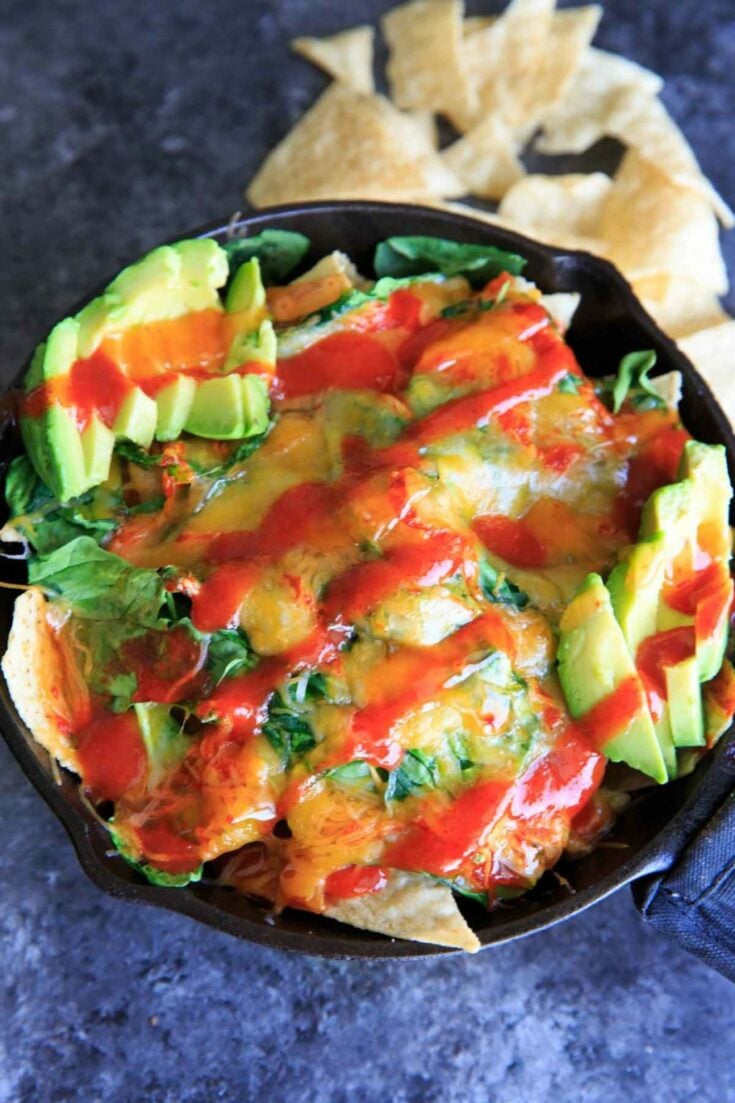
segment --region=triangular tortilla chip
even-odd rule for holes
[[[526,127],[533,112],[535,80],[544,67],[556,0],[512,0],[502,15],[493,21],[473,22],[465,28],[463,47],[466,73],[473,89],[475,102],[470,104],[469,109],[449,111],[452,122],[462,131],[467,131],[486,119],[490,114],[499,113],[512,128]]]
[[[478,196],[491,199],[500,199],[512,185],[524,175],[525,169],[516,154],[513,133],[496,115],[489,117],[444,151],[442,155],[444,162],[464,183],[467,191]]]
[[[247,190],[247,198],[256,207],[299,200],[331,198],[373,198],[391,200],[460,195],[465,188],[449,170],[412,120],[392,106],[384,97],[362,95],[338,82],[329,88],[269,155]]]
[[[433,149],[438,150],[439,146],[439,132],[436,118],[434,113],[430,111],[409,111],[405,113],[422,133],[427,141]]]
[[[428,202],[424,201],[424,205],[436,207],[519,233],[546,244],[553,245],[563,249],[584,251],[600,256],[606,256],[606,244],[600,239],[581,236],[556,230],[548,235],[504,217],[499,213],[483,210],[464,203],[452,202]]]
[[[607,244],[609,257],[631,281],[664,273],[691,280],[707,287],[719,294],[727,290],[727,274],[720,250],[717,222],[710,203],[692,190],[677,186],[634,151],[627,152],[614,179],[614,185],[607,199],[602,220],[602,235]]]
[[[676,340],[702,329],[715,326],[728,319],[712,289],[698,283],[675,276],[641,278],[633,283],[633,289],[645,308],[663,330]]]
[[[326,908],[325,914],[348,925],[398,938],[476,952],[481,948],[481,944],[462,916],[451,890],[426,876],[402,871],[390,872],[386,886],[374,893],[341,901]]]
[[[704,197],[710,202],[723,225],[731,228],[735,223],[735,215],[702,173],[690,145],[661,102],[633,87],[620,93],[610,111],[605,126],[606,133],[637,152],[674,183],[691,189]]]
[[[601,173],[555,175],[531,174],[513,185],[500,203],[499,214],[524,229],[531,236],[541,236],[552,239],[574,237],[601,238],[601,225],[605,202],[613,186],[612,179]]]
[[[461,0],[413,0],[392,10],[382,19],[381,24],[390,52],[386,70],[392,98],[402,109],[440,112],[451,116],[472,111],[474,104],[462,53],[462,27],[463,5]]]
[[[291,43],[291,48],[307,60],[326,71],[329,75],[353,88],[357,91],[369,94],[374,92],[373,55],[374,29],[367,25],[361,25],[325,38],[305,37],[294,39]]]
[[[48,605],[41,589],[31,586],[16,599],[7,649],[2,659],[2,668],[10,694],[20,715],[38,743],[64,766],[79,773],[78,759],[70,738],[73,709],[69,689],[79,680],[72,677],[47,616]],[[78,691],[83,698],[88,692],[80,683]]]
[[[588,5],[554,13],[541,67],[531,80],[531,88],[524,125],[534,127],[564,98],[570,86],[597,29],[603,9],[598,5]]]
[[[679,347],[692,362],[709,385],[731,423],[735,426],[735,320],[730,320],[723,323],[692,334],[679,341]]]
[[[633,87],[649,97],[654,97],[663,86],[663,81],[658,75],[621,56],[590,47],[584,55],[565,95],[543,120],[543,134],[536,140],[535,149],[548,154],[583,152],[608,133],[608,120],[621,93]]]

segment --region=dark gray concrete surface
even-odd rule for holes
[[[633,1103],[735,1101],[735,988],[642,927],[625,892],[553,932],[476,957],[400,963],[330,963],[251,948],[180,918],[108,900],[86,881],[60,828],[2,747],[0,754],[0,1103],[209,1103],[225,1101],[447,1103]],[[0,9],[0,300],[2,376],[8,378],[49,324],[96,282],[159,241],[239,208],[243,186],[271,144],[287,130],[324,83],[315,70],[287,53],[287,39],[298,33],[325,33],[375,15],[387,5],[373,2],[138,0],[5,0]],[[659,70],[667,79],[665,99],[693,143],[705,170],[732,203],[735,199],[735,5],[729,0],[609,0],[598,42]],[[474,12],[497,10],[490,0],[470,5]],[[735,267],[735,234],[726,247],[731,270]]]

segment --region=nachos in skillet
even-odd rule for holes
[[[29,588],[19,597],[3,669],[17,707],[37,740],[79,778],[121,855],[152,881],[174,887],[208,876],[274,904],[316,911],[369,930],[472,950],[479,946],[455,902],[462,895],[487,908],[526,890],[566,852],[585,852],[604,836],[624,800],[607,762],[622,763],[653,785],[688,772],[730,723],[735,707],[735,678],[725,655],[731,607],[729,485],[723,449],[692,441],[677,418],[678,378],[652,376],[653,355],[632,349],[613,380],[591,381],[563,339],[576,297],[544,295],[522,277],[523,258],[489,247],[425,238],[393,238],[377,246],[374,280],[366,281],[339,252],[287,283],[309,244],[301,235],[267,231],[222,247],[208,239],[158,249],[121,273],[100,297],[55,327],[30,364],[19,413],[27,454],[13,461],[5,488],[12,515],[1,535],[28,547]]]

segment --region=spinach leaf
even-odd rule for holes
[[[389,774],[388,783],[385,794],[386,801],[402,801],[417,789],[424,788],[436,788],[439,779],[436,760],[419,749],[413,749],[406,752],[399,766]]]
[[[226,678],[242,674],[257,665],[257,657],[252,650],[247,635],[241,629],[231,630],[224,629],[214,632],[210,638],[207,655],[207,666],[214,678],[216,685]]]
[[[137,688],[137,676],[133,673],[118,673],[108,680],[106,690],[113,698],[110,706],[113,713],[121,713],[126,711],[132,703],[132,697]]]
[[[523,609],[529,602],[528,595],[497,570],[488,560],[483,558],[480,564],[480,584],[484,595],[490,602],[510,605],[518,609]]]
[[[67,503],[61,504],[39,477],[27,455],[14,459],[8,470],[5,491],[14,526],[24,539],[30,543],[38,554],[44,555],[84,534],[91,535],[98,542],[117,527],[118,521],[110,512],[120,506],[119,497],[100,487],[91,490]]]
[[[568,373],[558,382],[558,389],[561,393],[568,394],[578,394],[583,382],[582,378],[572,373]]]
[[[279,756],[284,767],[289,767],[304,754],[316,745],[316,740],[310,726],[304,717],[292,709],[280,693],[276,693],[270,702],[267,720],[263,726],[263,733]]]
[[[466,743],[466,739],[463,733],[456,732],[451,734],[448,740],[448,746],[451,753],[457,761],[461,770],[465,771],[473,768],[475,764],[469,756]]]
[[[143,468],[151,468],[158,465],[161,458],[161,454],[151,454],[138,445],[131,441],[122,440],[118,442],[115,447],[115,451],[117,455]]]
[[[617,414],[620,410],[630,390],[636,388],[642,391],[649,401],[648,408],[663,407],[665,404],[648,377],[648,373],[656,365],[657,355],[654,350],[642,350],[627,354],[620,362],[616,379],[607,389],[612,405],[613,412]]]
[[[310,245],[310,239],[301,233],[276,229],[267,229],[251,237],[233,239],[225,243],[223,247],[228,256],[231,279],[242,264],[254,257],[258,258],[264,284],[278,284],[283,282],[288,275],[304,257]]]
[[[470,889],[462,880],[453,880],[439,877],[435,877],[434,880],[448,887],[455,893],[473,901],[485,907],[488,907],[488,896],[487,892],[477,891]]]
[[[368,763],[359,759],[352,761],[330,769],[325,772],[325,776],[335,781],[341,782],[349,784],[373,778]]]
[[[29,562],[29,582],[62,597],[71,604],[76,615],[99,620],[131,620],[142,626],[152,626],[156,623],[165,596],[161,578],[154,570],[134,567],[116,555],[101,549],[90,536],[81,536],[47,555],[41,556]]]
[[[168,873],[136,859],[131,853],[128,847],[120,835],[115,829],[113,820],[109,826],[111,840],[121,857],[133,868],[148,880],[152,884],[165,887],[182,887],[188,884],[201,880],[203,869],[201,865],[196,869],[190,872],[177,874]]]
[[[519,275],[526,263],[525,259],[518,255],[490,246],[475,244],[464,244],[449,240],[427,236],[391,237],[377,245],[373,266],[377,276],[403,277],[435,272],[440,272],[448,277],[464,275],[474,287],[481,286],[502,272]]]

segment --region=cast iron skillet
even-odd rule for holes
[[[547,292],[579,291],[583,297],[567,337],[586,373],[597,376],[614,372],[622,355],[634,349],[655,348],[660,371],[679,370],[684,377],[683,420],[696,439],[727,445],[731,476],[735,475],[735,438],[711,391],[686,359],[641,308],[624,278],[609,264],[590,255],[547,247],[505,230],[450,213],[406,205],[330,201],[271,209],[179,236],[209,236],[221,241],[271,227],[300,231],[311,237],[312,247],[303,267],[336,248],[348,252],[361,270],[370,274],[373,249],[380,239],[399,234],[429,234],[466,242],[484,242],[525,255],[528,261],[524,274]],[[80,801],[76,777],[63,771],[60,784],[55,783],[48,754],[34,742],[10,700],[4,680],[0,680],[0,727],[21,768],[66,828],[83,868],[95,884],[115,897],[143,902],[176,911],[245,940],[284,949],[332,957],[416,957],[454,952],[363,932],[308,913],[290,910],[275,918],[255,902],[215,884],[201,883],[177,890],[150,885],[112,851],[105,832]],[[667,870],[690,823],[695,823],[726,794],[726,755],[735,753],[735,735],[732,729],[689,778],[639,793],[618,823],[614,838],[627,847],[601,849],[580,860],[563,862],[559,867],[570,887],[547,873],[535,890],[517,902],[489,913],[470,902],[462,908],[484,947],[516,939],[560,922],[640,877]],[[0,647],[4,652],[12,614],[13,592],[2,588],[0,592]],[[7,427],[0,438],[0,463],[3,469],[19,448],[16,435]],[[4,577],[23,581],[23,566],[5,561]]]

